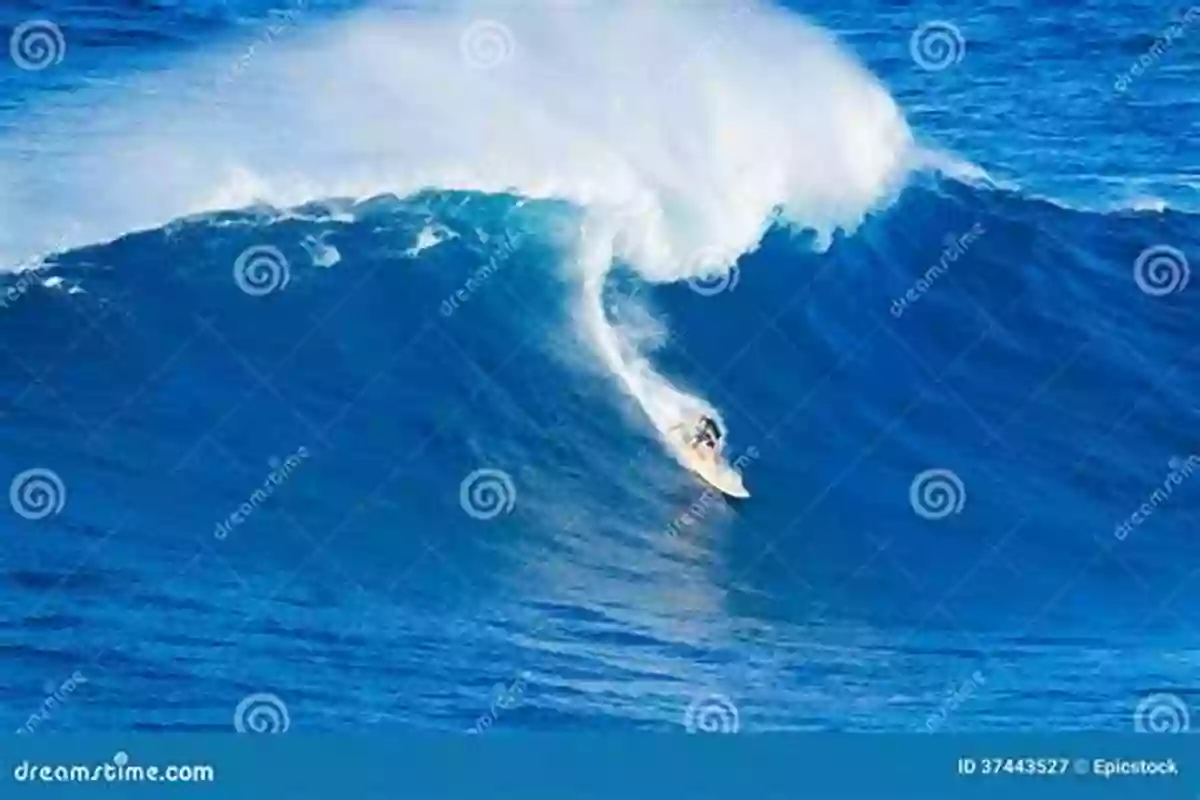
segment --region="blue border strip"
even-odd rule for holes
[[[394,800],[398,798],[502,798],[570,800],[675,800],[797,800],[1017,798],[1024,800],[1084,798],[1196,798],[1200,789],[1200,751],[1189,736],[1156,735],[956,736],[833,734],[763,735],[644,735],[606,736],[516,735],[495,733],[483,736],[420,736],[387,738],[283,735],[138,735],[9,737],[2,747],[1,798],[151,797],[276,798],[283,800]],[[168,774],[193,778],[189,782],[165,780]]]

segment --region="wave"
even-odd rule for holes
[[[406,195],[428,187],[570,201],[584,211],[577,254],[566,267],[578,284],[577,322],[597,354],[662,433],[679,421],[717,410],[658,374],[638,349],[636,332],[613,322],[602,303],[605,277],[620,262],[651,283],[719,275],[756,246],[769,226],[779,222],[811,228],[826,243],[837,229],[851,229],[902,181],[917,152],[905,121],[889,94],[828,35],[788,11],[761,2],[691,6],[621,2],[605,8],[505,7],[466,3],[450,11],[371,11],[256,48],[252,61],[231,70],[230,52],[207,56],[123,87],[72,100],[31,116],[2,143],[7,153],[32,151],[36,142],[57,141],[61,147],[24,165],[11,157],[0,207],[13,224],[0,234],[0,260],[10,264],[48,249],[106,239],[205,211],[262,204],[288,208],[316,198]]]

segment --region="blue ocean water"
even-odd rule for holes
[[[1196,523],[1200,372],[1191,267],[1200,257],[1200,109],[1194,92],[1200,12],[1166,3],[1086,2],[1066,11],[1028,2],[588,5],[556,10],[492,4],[449,13],[433,4],[194,2],[8,4],[0,19],[14,45],[0,71],[0,252],[7,270],[0,319],[0,475],[12,488],[0,525],[0,712],[25,732],[266,728],[301,730],[1113,730],[1185,726],[1195,697]],[[679,465],[663,430],[700,410],[718,415],[752,498],[725,501]],[[43,20],[43,51],[18,52],[16,31]]]

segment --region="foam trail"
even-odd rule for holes
[[[612,261],[612,238],[599,234],[590,234],[586,228],[581,239],[580,255],[581,265],[585,274],[581,288],[577,319],[587,338],[610,371],[619,379],[623,388],[632,396],[655,427],[661,439],[673,456],[683,464],[683,456],[670,432],[675,425],[691,423],[703,414],[713,418],[724,431],[725,425],[718,410],[702,398],[679,389],[655,370],[650,362],[637,348],[634,336],[627,334],[609,320],[603,305],[604,280]]]
[[[853,227],[904,175],[914,153],[910,132],[888,93],[825,34],[788,11],[762,3],[618,1],[596,6],[464,4],[442,12],[378,9],[274,41],[234,72],[241,49],[209,55],[119,88],[96,89],[13,121],[0,143],[0,216],[11,222],[0,231],[0,264],[10,265],[43,251],[64,234],[71,244],[100,241],[199,212],[264,202],[285,208],[323,197],[407,194],[428,186],[570,200],[585,210],[587,226],[578,260],[581,325],[597,352],[659,428],[712,408],[659,376],[628,338],[605,318],[600,291],[614,257],[632,265],[646,280],[663,282],[718,273],[757,244],[770,219],[781,216],[828,235],[835,227]]]

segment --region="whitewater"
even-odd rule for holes
[[[288,33],[247,51],[244,40],[166,69],[87,90],[71,100],[44,103],[3,136],[0,211],[12,223],[0,232],[0,264],[19,268],[48,252],[103,241],[193,215],[257,205],[285,209],[316,200],[410,194],[431,188],[569,201],[583,211],[575,253],[561,265],[578,287],[574,317],[582,337],[668,443],[670,427],[705,413],[720,420],[719,409],[658,373],[648,359],[644,326],[620,321],[654,319],[647,309],[606,307],[605,280],[617,264],[654,283],[718,277],[756,247],[770,225],[791,225],[815,231],[817,244],[829,242],[836,230],[853,230],[868,210],[889,199],[915,161],[916,146],[902,115],[886,90],[827,34],[790,12],[765,3],[655,4],[625,2],[584,9],[542,5],[519,9],[468,3],[449,10],[374,9]]]

